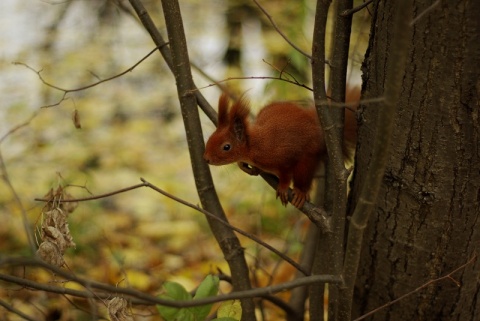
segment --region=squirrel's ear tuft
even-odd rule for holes
[[[218,106],[218,126],[228,126],[228,123],[229,119],[228,114],[230,102],[228,96],[224,93],[220,96]]]
[[[231,120],[238,119],[247,119],[249,115],[250,111],[249,101],[243,94],[242,97],[236,102],[232,106],[230,114]]]
[[[238,141],[245,141],[246,137],[248,122],[248,118],[250,111],[249,102],[243,95],[237,102],[233,104],[230,113],[230,121],[232,125],[233,132]]]

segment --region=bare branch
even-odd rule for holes
[[[21,311],[15,308],[4,301],[2,300],[0,300],[0,306],[4,307],[7,310],[16,314],[20,317],[26,320],[33,321],[37,320],[27,315]]]
[[[55,200],[62,203],[69,202],[77,202],[88,201],[109,197],[118,194],[122,193],[142,187],[148,186],[144,182],[143,184],[139,184],[128,187],[114,191],[108,193],[81,198],[73,199],[69,199]],[[33,199],[36,201],[47,202],[51,202],[52,200],[53,199],[38,198]]]
[[[332,233],[323,233],[319,235],[313,270],[314,274],[326,273],[338,275],[342,273],[346,220],[347,190],[347,180],[350,172],[345,168],[345,160],[343,152],[343,140],[345,117],[344,110],[323,105],[318,103],[326,100],[325,87],[319,87],[325,83],[316,80],[314,84],[314,97],[318,116],[323,132],[328,155],[328,161],[326,171],[324,206],[330,210]],[[333,14],[334,18],[333,36],[330,37],[331,45],[329,83],[329,93],[333,102],[345,102],[346,90],[346,79],[352,20],[351,16],[342,17],[340,13],[353,7],[353,0],[340,0],[335,2]],[[340,291],[338,287],[329,287],[328,298],[324,292],[324,287],[318,285],[311,288],[311,300],[327,300],[328,308],[323,305],[316,305],[310,309],[310,315],[315,321],[316,316],[327,313],[329,319],[350,320],[341,314]],[[319,38],[325,35],[325,13],[318,10],[328,10],[329,1],[318,1],[315,17],[315,25],[313,45],[317,47],[318,54],[323,58],[325,49],[325,40]],[[312,79],[319,78],[315,74],[324,65],[312,66]],[[321,75],[325,76],[325,70],[321,70]],[[324,3],[320,8],[319,3]]]
[[[13,196],[15,201],[21,212],[23,225],[26,233],[31,253],[35,253],[36,248],[34,238],[31,227],[29,225],[28,217],[25,208],[10,179],[1,150],[0,151],[0,171],[2,175],[3,179]]]
[[[30,228],[26,211],[21,200],[14,187],[10,179],[8,172],[1,150],[0,151],[0,169],[3,179],[5,183],[8,187],[12,194],[16,203],[20,210],[22,215],[22,220],[29,244],[31,250],[33,254],[36,250],[35,246],[34,237]],[[38,113],[34,112],[31,117],[24,122],[15,126],[9,130],[8,130],[6,134],[0,138],[0,144],[4,142],[4,140],[12,134],[24,127],[28,126]]]
[[[58,106],[64,101],[71,98],[65,97],[67,96],[67,92],[63,92],[63,94],[61,98],[56,102],[46,105],[40,106],[41,109],[45,108],[49,108]]]
[[[124,71],[118,74],[99,81],[95,82],[91,84],[76,88],[70,89],[63,88],[56,85],[50,83],[45,80],[41,74],[42,70],[36,70],[28,65],[22,62],[13,62],[14,65],[20,65],[25,67],[29,69],[37,74],[42,83],[49,87],[57,90],[62,91],[66,94],[67,93],[80,91],[88,89],[96,86],[100,84],[120,77],[132,71],[140,64],[160,48],[161,47],[156,47],[131,67]],[[168,44],[169,43],[165,43],[164,46]]]
[[[246,76],[244,77],[231,77],[224,79],[212,84],[197,88],[193,91],[195,91],[207,88],[218,85],[218,84],[234,80],[250,80],[254,79],[263,80],[265,79],[276,80],[287,82],[304,88],[310,91],[313,89],[304,84],[299,83],[299,82],[279,77],[267,76]]]
[[[32,120],[36,117],[37,113],[35,112],[34,112],[31,117],[24,122],[15,126],[9,130],[8,130],[6,134],[0,138],[0,144],[2,144],[5,139],[12,134],[20,129],[29,125]]]
[[[164,46],[166,43],[154,23],[148,12],[143,5],[141,1],[137,0],[128,0],[141,22],[145,29],[150,35],[154,43],[160,48],[159,50],[161,54],[172,73],[174,72],[171,52],[169,46]],[[217,124],[216,112],[210,105],[203,95],[202,95],[198,90],[195,94],[197,101],[197,103],[208,117],[214,124]]]
[[[0,258],[0,266],[37,266],[48,270],[65,279],[79,284],[88,289],[97,289],[102,292],[83,291],[43,284],[23,278],[0,274],[0,279],[12,283],[17,284],[31,288],[44,290],[49,292],[95,299],[102,299],[113,296],[111,294],[127,296],[136,300],[130,299],[132,303],[146,305],[162,305],[181,308],[197,306],[230,300],[260,297],[292,289],[301,286],[309,285],[317,283],[331,283],[335,284],[343,282],[340,277],[329,275],[315,275],[302,277],[295,280],[271,286],[234,292],[218,296],[186,301],[177,301],[162,299],[132,288],[115,286],[82,278],[75,275],[55,266],[46,263],[35,258]]]
[[[352,15],[357,12],[363,9],[373,2],[373,0],[367,0],[362,4],[356,7],[349,10],[345,10],[339,15],[344,17],[347,16]]]
[[[292,47],[306,57],[311,60],[311,55],[308,54],[301,49],[292,42],[280,29],[275,22],[272,17],[268,12],[257,0],[253,0],[258,7],[265,15],[268,18],[272,25],[275,29],[286,42]]]
[[[285,74],[290,77],[292,78],[294,83],[300,85],[300,84],[293,75],[288,72],[285,70],[290,63],[290,59],[288,59],[287,63],[280,69],[272,64],[268,62],[264,59],[261,60],[279,73],[279,77],[277,78],[282,79],[289,80],[288,78],[284,78],[283,75]]]
[[[441,0],[437,0],[430,6],[422,12],[419,14],[411,21],[410,26],[412,26],[424,16],[432,10],[437,6],[440,4]]]
[[[328,106],[342,108],[346,108],[352,111],[353,112],[355,112],[355,110],[348,107],[354,107],[359,105],[360,104],[367,104],[383,102],[384,101],[384,97],[377,97],[379,98],[361,99],[360,101],[346,102],[335,102],[331,101],[331,98],[330,98],[326,100],[316,100],[315,103],[317,105]]]
[[[277,255],[282,259],[290,264],[299,271],[305,275],[309,275],[309,273],[293,260],[281,252],[252,234],[244,231],[232,225],[226,221],[205,210],[200,207],[188,202],[169,193],[161,189],[142,178],[141,179],[142,183],[107,193],[82,198],[70,199],[66,199],[54,200],[60,203],[90,201],[108,197],[133,190],[142,187],[148,187],[177,202],[193,209],[217,221],[266,248]],[[39,198],[35,198],[34,201],[47,202],[51,202],[53,199]]]
[[[183,200],[160,189],[154,185],[141,178],[142,182],[148,187],[184,205],[202,213],[207,216],[214,219],[222,224],[243,235],[266,248],[276,254],[281,258],[290,264],[299,271],[305,275],[309,275],[310,273],[304,269],[297,263],[283,253],[266,243],[261,240],[255,236],[236,227],[232,225],[211,213],[195,205],[190,203]]]

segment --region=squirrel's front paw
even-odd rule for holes
[[[288,202],[288,187],[286,188],[277,188],[276,198],[280,198],[282,205],[287,206]]]

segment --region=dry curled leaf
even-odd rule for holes
[[[76,208],[78,206],[78,202],[62,202],[61,204],[61,208],[68,213],[72,213]],[[69,194],[65,192],[64,194],[63,192],[63,200],[71,200],[75,199]]]
[[[41,244],[40,245],[36,253],[39,258],[41,259],[45,262],[58,267],[63,267],[64,263],[63,257],[58,248],[54,243],[47,241],[46,241]]]
[[[81,129],[82,125],[81,127],[80,117],[79,113],[77,109],[75,109],[72,114],[72,120],[74,124],[75,128],[80,129]]]
[[[72,213],[76,208],[78,206],[78,202],[61,202],[64,200],[72,200],[75,198],[65,191],[65,189],[60,185],[55,191],[52,189],[43,197],[49,200],[46,206],[46,211],[58,208],[68,213]]]
[[[131,319],[128,313],[127,309],[128,307],[127,302],[124,298],[114,297],[114,298],[108,301],[107,307],[111,321],[130,321]]]
[[[62,254],[63,254],[66,249],[71,247],[75,247],[75,243],[73,242],[73,238],[70,233],[67,221],[67,216],[64,212],[59,209],[56,209],[43,213],[43,218],[41,232],[40,236],[42,241],[46,241],[47,240],[56,244]]]
[[[61,202],[61,200],[69,199],[73,199],[71,195],[65,192],[63,188],[60,185],[55,192],[52,188],[45,196],[49,200],[42,213],[42,221],[40,231],[40,238],[42,242],[39,247],[37,254],[42,260],[57,266],[63,266],[64,264],[63,255],[66,249],[75,246],[72,235],[71,236],[67,220],[69,213],[73,212],[77,205],[77,202]]]

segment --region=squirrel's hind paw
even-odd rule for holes
[[[310,199],[308,193],[302,191],[296,188],[294,188],[293,193],[293,197],[291,201],[291,204],[295,206],[295,207],[299,209],[303,207],[304,203]]]

